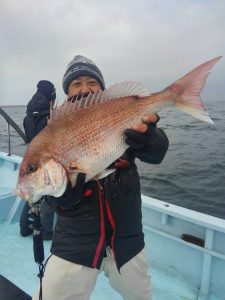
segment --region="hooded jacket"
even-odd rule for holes
[[[39,92],[36,92],[32,98],[27,105],[26,116],[24,119],[23,124],[26,136],[29,143],[47,124],[47,120],[50,113],[50,103],[47,98],[46,96]]]

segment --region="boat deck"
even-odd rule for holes
[[[0,251],[0,273],[27,293],[32,295],[38,284],[38,280],[37,276],[38,268],[33,259],[32,238],[31,236],[27,237],[21,237],[19,234],[19,223],[10,224],[6,222],[1,222],[0,227],[1,244]],[[152,279],[153,299],[158,300],[183,300],[181,299],[190,300],[197,299],[197,290],[189,283],[175,274],[171,273],[165,273],[152,267],[150,271]],[[91,296],[91,300],[117,300],[121,299],[121,296],[111,288],[106,277],[105,277],[103,273],[99,275],[93,295]],[[51,242],[47,241],[44,242],[45,248],[45,255],[47,258]]]

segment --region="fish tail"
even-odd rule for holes
[[[201,101],[200,93],[211,70],[215,63],[223,57],[220,56],[200,65],[187,74],[183,77],[175,82],[166,89],[172,92],[172,96],[175,106],[181,110],[201,120],[209,123],[214,124],[214,123],[210,117]]]

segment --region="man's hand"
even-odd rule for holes
[[[127,129],[125,132],[126,137],[125,138],[125,142],[132,148],[137,150],[140,149],[146,145],[150,140],[150,139],[154,137],[156,129],[156,124],[159,120],[160,119],[158,115],[156,114],[150,114],[152,115],[147,115],[143,117],[142,121],[143,122],[132,126],[131,129]]]
[[[144,116],[142,120],[142,123],[137,124],[132,126],[131,129],[135,130],[139,132],[145,133],[146,132],[148,128],[148,124],[152,123],[155,124],[159,121],[159,116],[156,114],[149,114],[151,115]]]

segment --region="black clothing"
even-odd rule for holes
[[[54,210],[49,206],[48,202],[43,199],[40,208],[41,224],[42,232],[42,236],[43,240],[52,240],[53,232],[54,212]],[[21,214],[19,224],[20,222],[20,232],[21,236],[27,236],[32,234],[33,232],[32,224],[33,222],[32,217],[30,214],[30,205],[26,201],[23,208]]]
[[[50,103],[47,99],[42,93],[38,92],[35,93],[35,94],[29,102],[27,106],[26,114],[27,114],[25,118],[24,119],[23,124],[26,136],[29,142],[47,125],[47,120],[50,113]]]
[[[22,236],[26,236],[31,235],[33,231],[31,227],[30,228],[31,223],[29,219],[29,215],[30,207],[28,203],[29,202],[25,202],[23,207],[22,212],[20,216],[20,222],[19,220],[20,228],[20,235]]]
[[[47,120],[50,113],[50,103],[45,95],[37,91],[29,102],[27,106],[27,114],[24,119],[23,124],[26,136],[29,143],[47,124]],[[43,239],[47,240],[52,239],[53,229],[54,211],[47,203],[44,198],[41,205],[41,215],[42,231],[43,229],[42,235]],[[26,202],[23,208],[20,218],[20,235],[25,236],[32,234],[33,230],[30,226],[32,221],[29,218],[29,213],[30,207],[28,203]]]
[[[54,86],[50,81],[44,80],[42,80],[38,82],[37,87],[37,91],[41,93],[46,97],[48,101],[55,100],[56,98],[56,91]]]
[[[57,208],[58,220],[55,228],[51,250],[52,254],[72,262],[86,266],[96,268],[100,268],[102,260],[105,254],[106,246],[110,245],[114,253],[118,269],[141,251],[144,246],[144,235],[142,229],[141,194],[139,177],[135,163],[135,156],[143,161],[154,164],[160,163],[163,159],[168,148],[168,140],[164,132],[160,129],[154,130],[154,138],[149,137],[149,142],[144,145],[141,149],[136,150],[128,149],[116,165],[120,167],[114,173],[99,181],[93,181],[86,183],[83,197],[77,201],[77,199],[70,199],[71,206],[67,207],[61,205],[63,196],[56,198],[52,197],[48,198],[50,202],[54,202]]]
[[[76,184],[75,188],[72,188],[70,182],[67,185],[67,187],[62,197],[54,198],[56,197],[48,196],[46,197],[47,199],[48,204],[54,209],[57,209],[58,206],[65,208],[63,209],[71,208],[75,205],[77,206],[81,200],[81,198],[84,192],[85,182],[86,174],[80,173],[79,173],[77,177]],[[56,202],[57,200],[57,204],[56,206]]]
[[[51,208],[46,200],[46,195],[42,201],[40,208],[41,227],[42,231],[42,236],[43,240],[52,240],[53,234],[54,215],[55,211]]]

